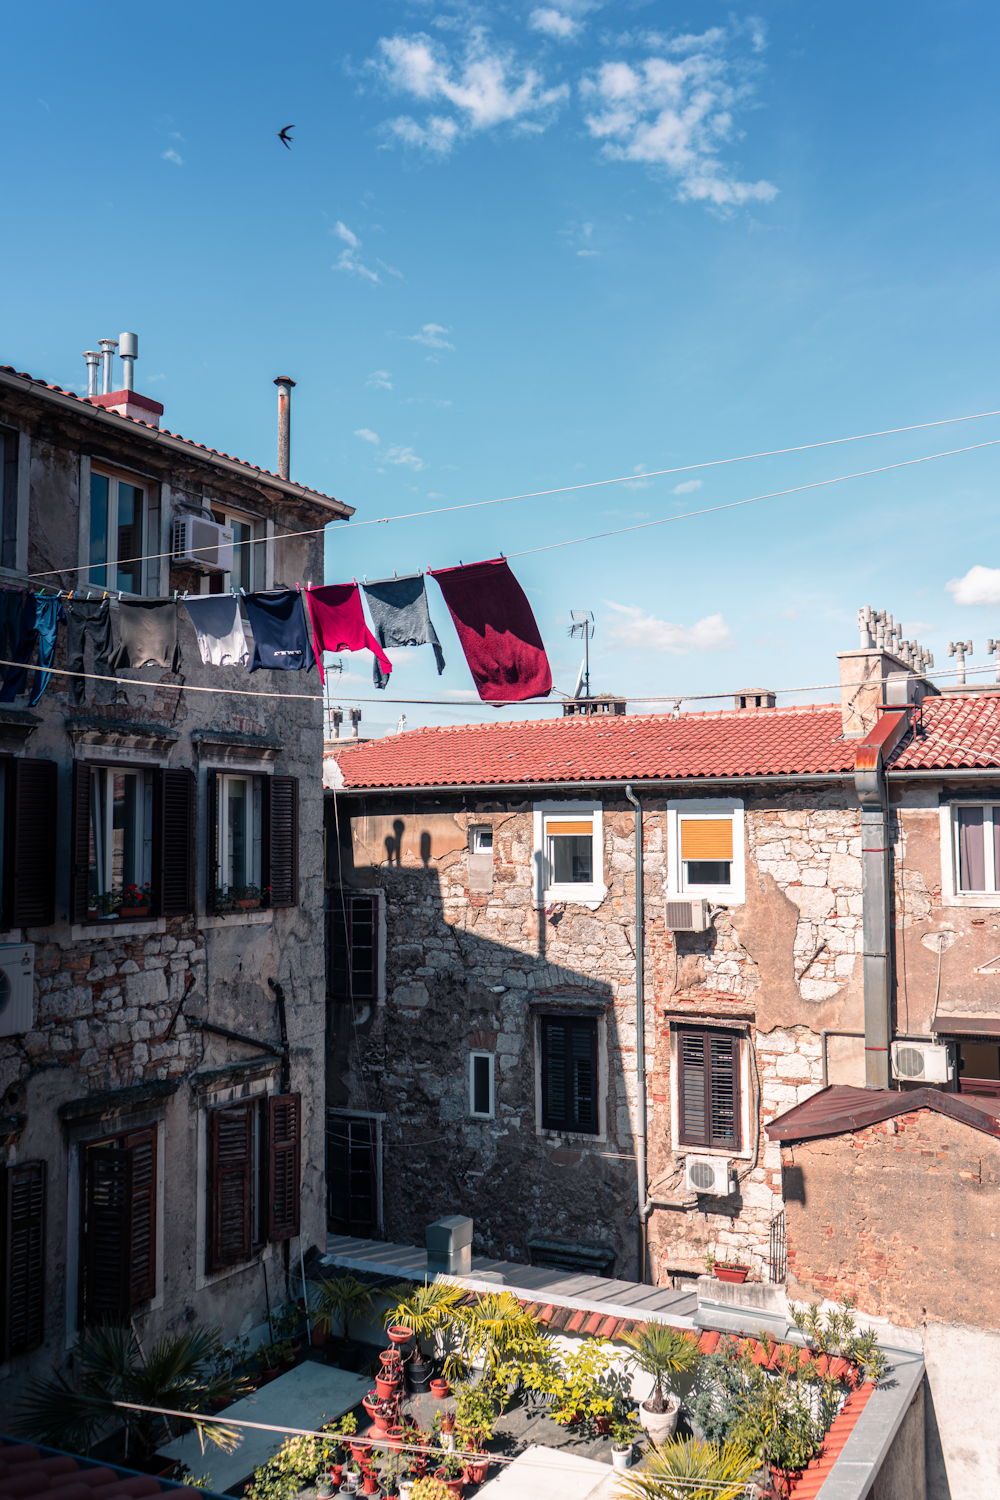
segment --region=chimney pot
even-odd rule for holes
[[[297,383],[289,377],[278,377],[273,382],[278,388],[278,444],[277,471],[279,476],[287,480],[290,476],[290,411],[291,391]]]
[[[90,350],[84,352],[83,356],[87,365],[88,386],[87,395],[89,399],[98,395],[99,376],[98,372],[101,362],[101,354],[97,351]]]
[[[103,364],[102,394],[108,395],[113,393],[113,363],[114,351],[117,347],[117,340],[101,339],[99,345],[102,352]]]
[[[123,365],[123,390],[134,390],[134,362],[138,355],[138,338],[135,333],[123,332],[119,339],[119,352]]]

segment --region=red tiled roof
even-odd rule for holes
[[[203,1500],[202,1492],[196,1489],[161,1483],[158,1479],[119,1467],[93,1463],[51,1450],[0,1437],[0,1500],[65,1500],[140,1500],[144,1497],[169,1493],[171,1500]]]
[[[246,468],[261,478],[293,484],[295,488],[306,494],[313,495],[322,500],[343,506],[345,511],[353,515],[353,509],[333,497],[293,481],[284,480],[259,466],[185,438],[164,428],[96,406],[77,393],[40,380],[25,372],[19,372],[11,365],[0,365],[0,371],[13,375],[47,391],[72,399],[95,410],[100,410],[103,416],[143,428],[144,432],[159,433],[213,458],[220,458]]]
[[[790,1496],[797,1500],[815,1500],[846,1444],[875,1388],[872,1383],[867,1382],[851,1393],[829,1429],[818,1456],[814,1457],[800,1475],[790,1483]]]
[[[345,789],[591,782],[652,779],[701,780],[779,775],[853,775],[858,739],[844,740],[839,706],[810,705],[785,708],[657,715],[604,718],[572,717],[417,729],[333,751],[344,777]],[[910,730],[889,760],[889,771],[943,771],[952,768],[1000,768],[1000,694],[951,694],[924,701],[922,723],[916,735]]]
[[[922,729],[916,736],[909,735],[889,762],[890,770],[915,770],[953,768],[985,768],[1000,767],[1000,693],[976,694],[948,694],[923,700]]]
[[[603,718],[572,717],[412,730],[355,747],[339,761],[346,788],[598,781],[753,776],[772,774],[845,774],[853,772],[856,742],[841,738],[841,713],[838,706],[816,706],[704,713]]]

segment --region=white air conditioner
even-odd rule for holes
[[[191,566],[206,572],[232,572],[234,532],[231,527],[190,515],[175,517],[173,528],[172,562],[173,566]]]
[[[685,1160],[685,1181],[687,1190],[701,1194],[724,1197],[729,1195],[735,1188],[731,1159],[709,1156],[687,1156]]]
[[[710,920],[707,900],[700,898],[692,899],[675,899],[666,901],[666,910],[665,923],[667,930],[678,932],[688,931],[693,932],[706,931],[710,924]]]
[[[941,1083],[951,1081],[955,1075],[954,1048],[948,1045],[899,1040],[891,1044],[893,1075],[896,1079],[924,1083]]]
[[[33,991],[34,943],[0,944],[0,1036],[7,1036],[30,1031],[33,1023]]]

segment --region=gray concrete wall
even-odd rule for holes
[[[135,1326],[144,1343],[168,1328],[221,1324],[227,1336],[250,1331],[265,1317],[265,1269],[272,1305],[284,1299],[286,1255],[296,1271],[301,1249],[325,1242],[325,1194],[322,720],[318,676],[202,666],[192,625],[181,610],[182,671],[176,677],[153,668],[127,672],[143,685],[117,686],[114,705],[98,706],[90,683],[83,709],[73,706],[65,678],[55,678],[35,711],[40,722],[18,753],[58,764],[58,864],[56,921],[49,927],[0,934],[0,941],[30,941],[36,944],[35,1019],[31,1032],[0,1040],[0,1113],[26,1115],[26,1125],[0,1152],[9,1161],[45,1160],[48,1165],[47,1280],[44,1347],[0,1367],[0,1413],[11,1411],[28,1375],[64,1366],[75,1334],[80,1145],[90,1139],[157,1120],[160,1152],[160,1212],[157,1296],[135,1310]],[[101,765],[192,767],[196,775],[196,911],[187,917],[73,926],[69,911],[71,767],[75,754]],[[195,453],[179,458],[154,448],[130,422],[94,433],[83,417],[63,417],[29,395],[0,400],[0,417],[31,435],[29,570],[67,569],[50,581],[72,589],[78,582],[81,475],[85,491],[91,457],[140,475],[154,503],[147,549],[159,553],[177,501],[227,506],[294,532],[322,527],[330,512],[270,490],[265,480],[232,476]],[[279,1025],[268,976],[283,984],[287,1002],[291,1083],[303,1101],[301,1238],[269,1247],[245,1266],[211,1278],[205,1274],[205,1106],[244,1094],[279,1091],[278,1060],[187,1025],[185,1015],[276,1043]],[[206,910],[207,773],[212,768],[296,776],[299,781],[299,906],[213,917]],[[177,1082],[170,1096],[125,1116],[110,1106],[103,1117],[68,1124],[58,1119],[58,1107],[101,1091],[125,1089],[153,1081]],[[323,539],[321,535],[281,542],[271,572],[277,584],[323,579]],[[172,573],[163,561],[159,589],[196,587],[195,575]],[[251,1067],[205,1090],[204,1076],[237,1060]],[[95,721],[105,746],[80,747],[81,718]],[[138,746],[127,739],[133,725],[155,726]],[[279,745],[271,759],[261,759],[258,746],[271,738]],[[61,631],[56,666],[65,666],[65,633]],[[199,742],[207,730],[221,736],[215,748]],[[191,692],[195,685],[225,690],[220,695]],[[166,738],[159,750],[149,747],[157,731]]]

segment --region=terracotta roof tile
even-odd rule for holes
[[[850,1394],[828,1432],[819,1455],[811,1461],[800,1477],[791,1483],[790,1494],[793,1500],[815,1500],[852,1432],[874,1389],[872,1383],[866,1383]]]
[[[907,738],[888,763],[891,770],[917,770],[950,768],[1000,768],[1000,694],[948,694],[924,700],[921,730]]]
[[[163,1482],[153,1477],[120,1467],[92,1463],[87,1460],[0,1436],[0,1500],[26,1500],[30,1497],[41,1496],[48,1500],[139,1500],[145,1496],[168,1494],[171,1500],[204,1500],[204,1492]]]

